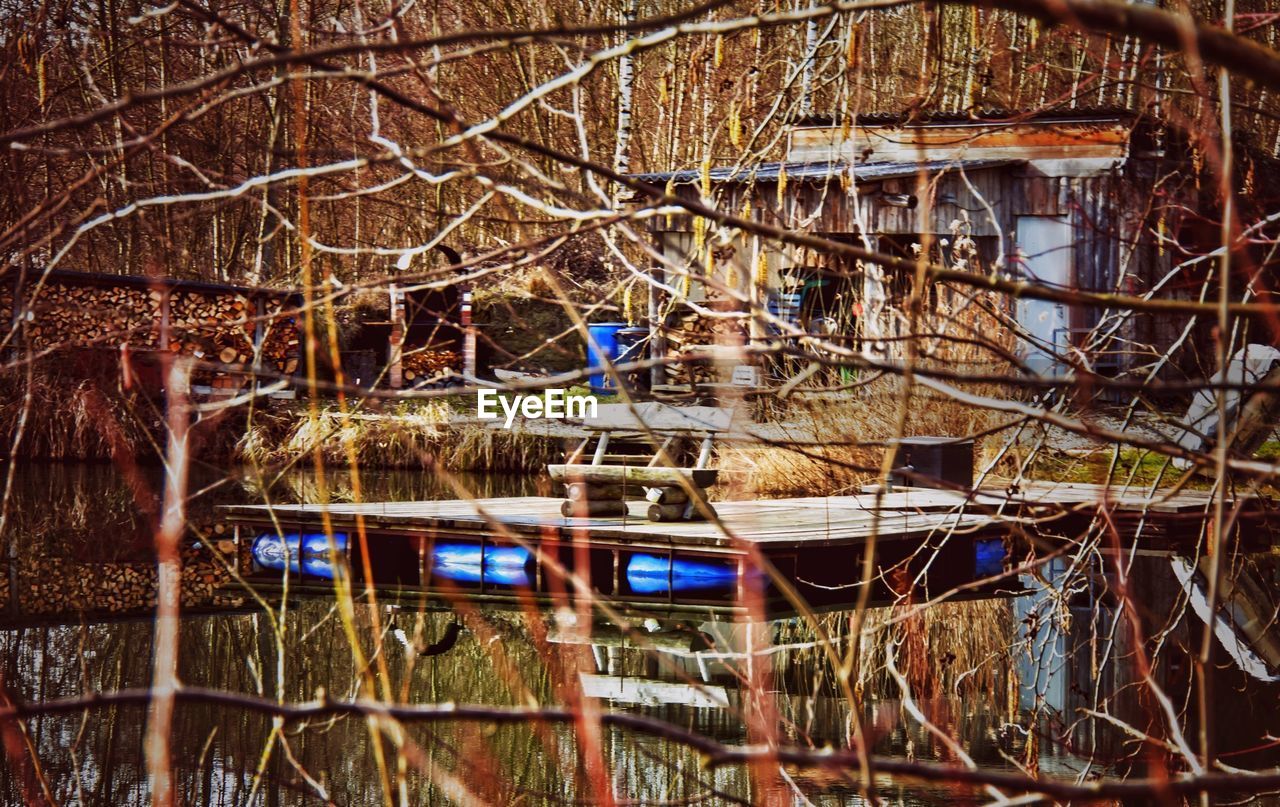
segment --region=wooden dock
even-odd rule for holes
[[[564,517],[560,498],[524,497],[439,501],[230,506],[224,510],[242,547],[249,578],[279,582],[291,553],[304,557],[290,568],[301,584],[328,585],[329,534],[335,536],[340,560],[358,575],[362,531],[376,585],[411,591],[465,590],[488,597],[545,596],[565,589],[563,580],[552,582],[547,561],[586,573],[598,593],[629,601],[698,604],[737,602],[749,585],[758,584],[776,601],[781,592],[753,572],[762,557],[808,600],[833,607],[854,600],[862,575],[860,546],[874,536],[879,545],[874,601],[891,601],[896,594],[889,580],[924,569],[924,589],[932,594],[960,585],[977,597],[1016,591],[1016,579],[982,584],[1010,569],[1032,541],[1042,547],[1077,541],[1104,508],[1122,543],[1111,548],[1153,554],[1188,553],[1202,535],[1214,501],[1208,491],[1153,492],[1092,485],[1033,482],[1018,486],[992,485],[973,494],[916,488],[842,496],[715,502],[718,522],[652,522],[645,518],[646,501],[629,501],[626,515],[585,518]],[[1228,502],[1241,510],[1236,531],[1261,550],[1274,545],[1270,501],[1246,497]],[[259,540],[293,541],[286,553],[260,563]],[[590,569],[581,569],[584,548]],[[681,583],[682,570],[694,576]]]
[[[874,534],[889,540],[919,539],[940,531],[971,530],[994,526],[1003,518],[974,512],[951,512],[952,508],[937,505],[913,509],[895,505],[910,494],[891,494],[885,507],[875,508],[875,495],[724,502],[714,504],[720,522],[649,522],[645,516],[648,501],[630,501],[627,516],[579,518],[561,516],[561,498],[521,497],[439,501],[313,505],[233,506],[226,509],[231,521],[240,524],[313,530],[319,527],[326,512],[334,529],[353,530],[361,519],[366,531],[418,533],[424,530],[497,536],[505,532],[547,540],[571,541],[585,537],[594,543],[668,548],[678,546],[706,549],[741,549],[745,543],[763,546],[822,546],[861,543]]]

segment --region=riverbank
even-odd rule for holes
[[[1144,484],[1168,475],[1163,456],[1124,448],[1115,467],[1105,444],[1054,428],[1045,430],[999,412],[971,407],[918,388],[904,405],[897,381],[882,379],[854,392],[798,394],[756,409],[756,418],[740,405],[732,429],[717,445],[714,463],[723,473],[714,495],[720,498],[848,493],[879,479],[884,455],[895,436],[975,436],[975,460],[994,474],[1097,482],[1129,475]],[[574,422],[517,418],[509,430],[502,422],[476,418],[474,395],[461,395],[394,401],[371,399],[341,409],[336,402],[262,399],[248,405],[200,415],[191,428],[191,456],[205,463],[271,471],[312,465],[318,459],[331,469],[427,469],[541,475],[546,465],[560,460],[587,434]],[[157,462],[166,440],[162,405],[122,385],[117,373],[45,365],[29,375],[13,371],[0,375],[0,432],[17,442],[19,460],[136,463]],[[1102,413],[1091,415],[1110,430],[1137,429],[1142,437],[1157,436],[1142,424],[1111,423]]]
[[[404,402],[379,410],[344,411],[330,403],[313,412],[305,405],[293,404],[260,411],[249,417],[234,447],[233,460],[255,466],[279,468],[318,460],[339,467],[388,468],[442,468],[452,471],[479,471],[497,473],[536,473],[563,456],[566,439],[572,439],[572,430],[520,427],[511,429],[496,428],[458,411],[454,400]]]
[[[399,402],[379,406],[377,401],[344,411],[331,401],[321,402],[315,411],[308,402],[262,399],[252,405],[199,414],[190,430],[191,455],[203,462],[283,468],[320,458],[331,465],[377,468],[423,468],[435,465],[452,470],[477,470],[521,474],[539,470],[562,453],[565,434],[527,428],[495,429],[468,416],[461,401],[453,398]],[[159,460],[166,438],[163,404],[126,387],[115,372],[86,373],[81,367],[66,371],[46,363],[29,374],[15,370],[0,375],[0,433],[8,437],[18,460],[145,463]]]

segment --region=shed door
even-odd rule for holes
[[[1016,237],[1020,268],[1026,280],[1053,287],[1066,289],[1072,286],[1073,241],[1071,224],[1068,218],[1060,216],[1018,216]],[[1016,305],[1016,318],[1026,335],[1019,345],[1019,354],[1033,371],[1042,375],[1062,375],[1066,367],[1052,354],[1064,352],[1069,345],[1069,310],[1065,304],[1033,299],[1020,298]]]

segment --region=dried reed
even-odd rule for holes
[[[104,379],[96,377],[66,377],[45,364],[32,371],[29,385],[24,370],[16,369],[0,373],[0,435],[10,440],[16,433],[19,420],[26,408],[26,426],[18,452],[21,457],[60,460],[92,460],[118,457],[123,451],[130,454],[149,453],[153,444],[148,429],[130,400]]]
[[[483,470],[497,472],[536,472],[564,452],[559,439],[513,430],[497,430],[470,423],[451,423],[452,409],[441,401],[407,404],[387,412],[343,418],[335,408],[326,408],[314,419],[298,412],[294,417],[270,416],[253,420],[237,444],[237,458],[263,466],[278,466],[311,456],[318,447],[325,462],[344,468],[348,461],[348,448],[353,447],[359,464],[366,467],[415,468],[433,460],[452,470]]]
[[[877,481],[884,452],[892,449],[901,413],[901,383],[895,379],[881,379],[854,393],[837,393],[807,396],[788,405],[783,422],[768,424],[760,431],[770,439],[756,443],[734,443],[721,446],[718,467],[728,470],[736,486],[735,495],[828,495],[855,492],[861,485]],[[1006,422],[1000,413],[968,406],[928,390],[916,388],[907,404],[907,416],[901,436],[930,436],[961,437],[982,434]],[[994,450],[997,441],[979,436],[975,448],[979,457]]]

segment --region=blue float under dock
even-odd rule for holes
[[[1079,484],[1026,483],[1018,488],[989,489],[970,496],[948,491],[908,489],[890,493],[714,503],[720,522],[649,522],[645,516],[648,501],[629,501],[626,516],[585,518],[563,517],[560,498],[539,497],[317,505],[234,506],[223,509],[239,543],[245,578],[265,586],[289,576],[291,586],[331,588],[337,562],[354,580],[369,566],[375,586],[402,592],[462,594],[490,599],[555,598],[572,589],[560,570],[571,570],[600,594],[628,604],[674,607],[714,605],[739,608],[749,592],[777,604],[787,597],[764,569],[770,567],[811,605],[841,607],[856,599],[862,576],[862,545],[874,537],[877,543],[874,602],[893,602],[892,582],[906,572],[931,595],[961,587],[969,597],[1016,593],[1016,578],[1005,575],[1030,538],[1042,544],[1082,534],[1104,501],[1125,535],[1144,553],[1178,551],[1179,535],[1190,535],[1212,509],[1209,492],[1181,491],[1171,495]],[[1244,500],[1241,521],[1252,536],[1271,537],[1263,501]]]

